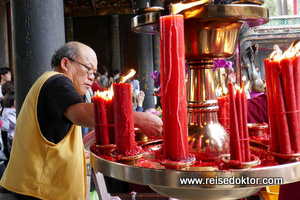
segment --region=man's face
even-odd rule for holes
[[[70,68],[70,72],[68,75],[74,84],[75,87],[81,96],[82,95],[86,94],[87,90],[92,86],[94,79],[94,73],[96,73],[97,69],[97,58],[95,53],[91,50],[86,50],[78,56],[73,60],[69,59],[70,63],[73,66]]]

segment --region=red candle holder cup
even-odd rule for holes
[[[116,145],[114,144],[110,144],[106,145],[95,145],[95,146],[98,151],[98,155],[101,156],[111,156],[111,153],[114,149],[115,151]]]
[[[253,146],[260,147],[264,149],[268,149],[270,146],[270,136],[268,132],[269,127],[268,124],[264,123],[249,123],[247,124],[248,128],[248,131],[250,139],[250,144]]]
[[[247,126],[248,126],[248,130],[249,136],[262,136],[266,133],[268,132],[268,124],[264,123],[248,123]]]
[[[196,160],[195,156],[193,154],[189,154],[189,155],[186,160],[174,161],[170,161],[172,160],[167,159],[162,156],[159,158],[159,162],[166,168],[164,169],[181,170],[189,170],[189,167],[194,164],[194,163]]]
[[[242,162],[235,160],[230,160],[230,154],[226,154],[221,156],[221,160],[224,164],[226,166],[235,169],[247,169],[252,168],[259,165],[261,162],[259,158],[260,157],[254,156],[256,155],[251,154],[251,161],[247,162]]]
[[[133,155],[122,155],[117,152],[115,151],[117,150],[113,150],[111,153],[111,156],[116,159],[119,163],[128,164],[126,165],[131,165],[135,166],[137,163],[138,159],[139,159],[143,157],[145,152],[144,153],[141,149],[137,149],[137,153],[136,151]]]
[[[300,153],[290,154],[279,153],[270,151],[268,152],[274,157],[274,161],[275,161],[280,164],[286,164],[300,161]]]

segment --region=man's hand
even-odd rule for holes
[[[152,138],[160,138],[162,135],[162,125],[163,125],[162,121],[159,117],[155,115],[150,113],[140,112],[134,112],[134,123],[135,127],[140,129],[144,135],[145,134],[147,137]]]

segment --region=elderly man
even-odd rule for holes
[[[17,120],[13,145],[10,160],[0,183],[5,188],[10,191],[14,192],[18,199],[64,199],[81,200],[86,198],[86,168],[85,157],[81,131],[81,126],[94,128],[94,124],[93,103],[85,103],[82,97],[92,85],[94,78],[94,73],[97,69],[97,59],[96,54],[90,47],[78,42],[69,42],[56,51],[52,58],[51,63],[53,70],[44,73],[34,84],[28,93],[21,109]],[[135,123],[136,127],[141,128],[147,136],[154,136],[162,132],[162,123],[160,119],[153,115],[145,115],[148,113],[135,113]]]

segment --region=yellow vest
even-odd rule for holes
[[[86,163],[80,126],[72,125],[65,138],[57,144],[47,141],[42,134],[38,123],[37,114],[37,109],[38,97],[42,86],[50,77],[60,73],[54,72],[45,72],[36,82],[30,90],[23,104],[17,119],[10,160],[3,176],[1,180],[0,185],[9,190],[14,192],[47,200],[82,200],[86,199]]]

